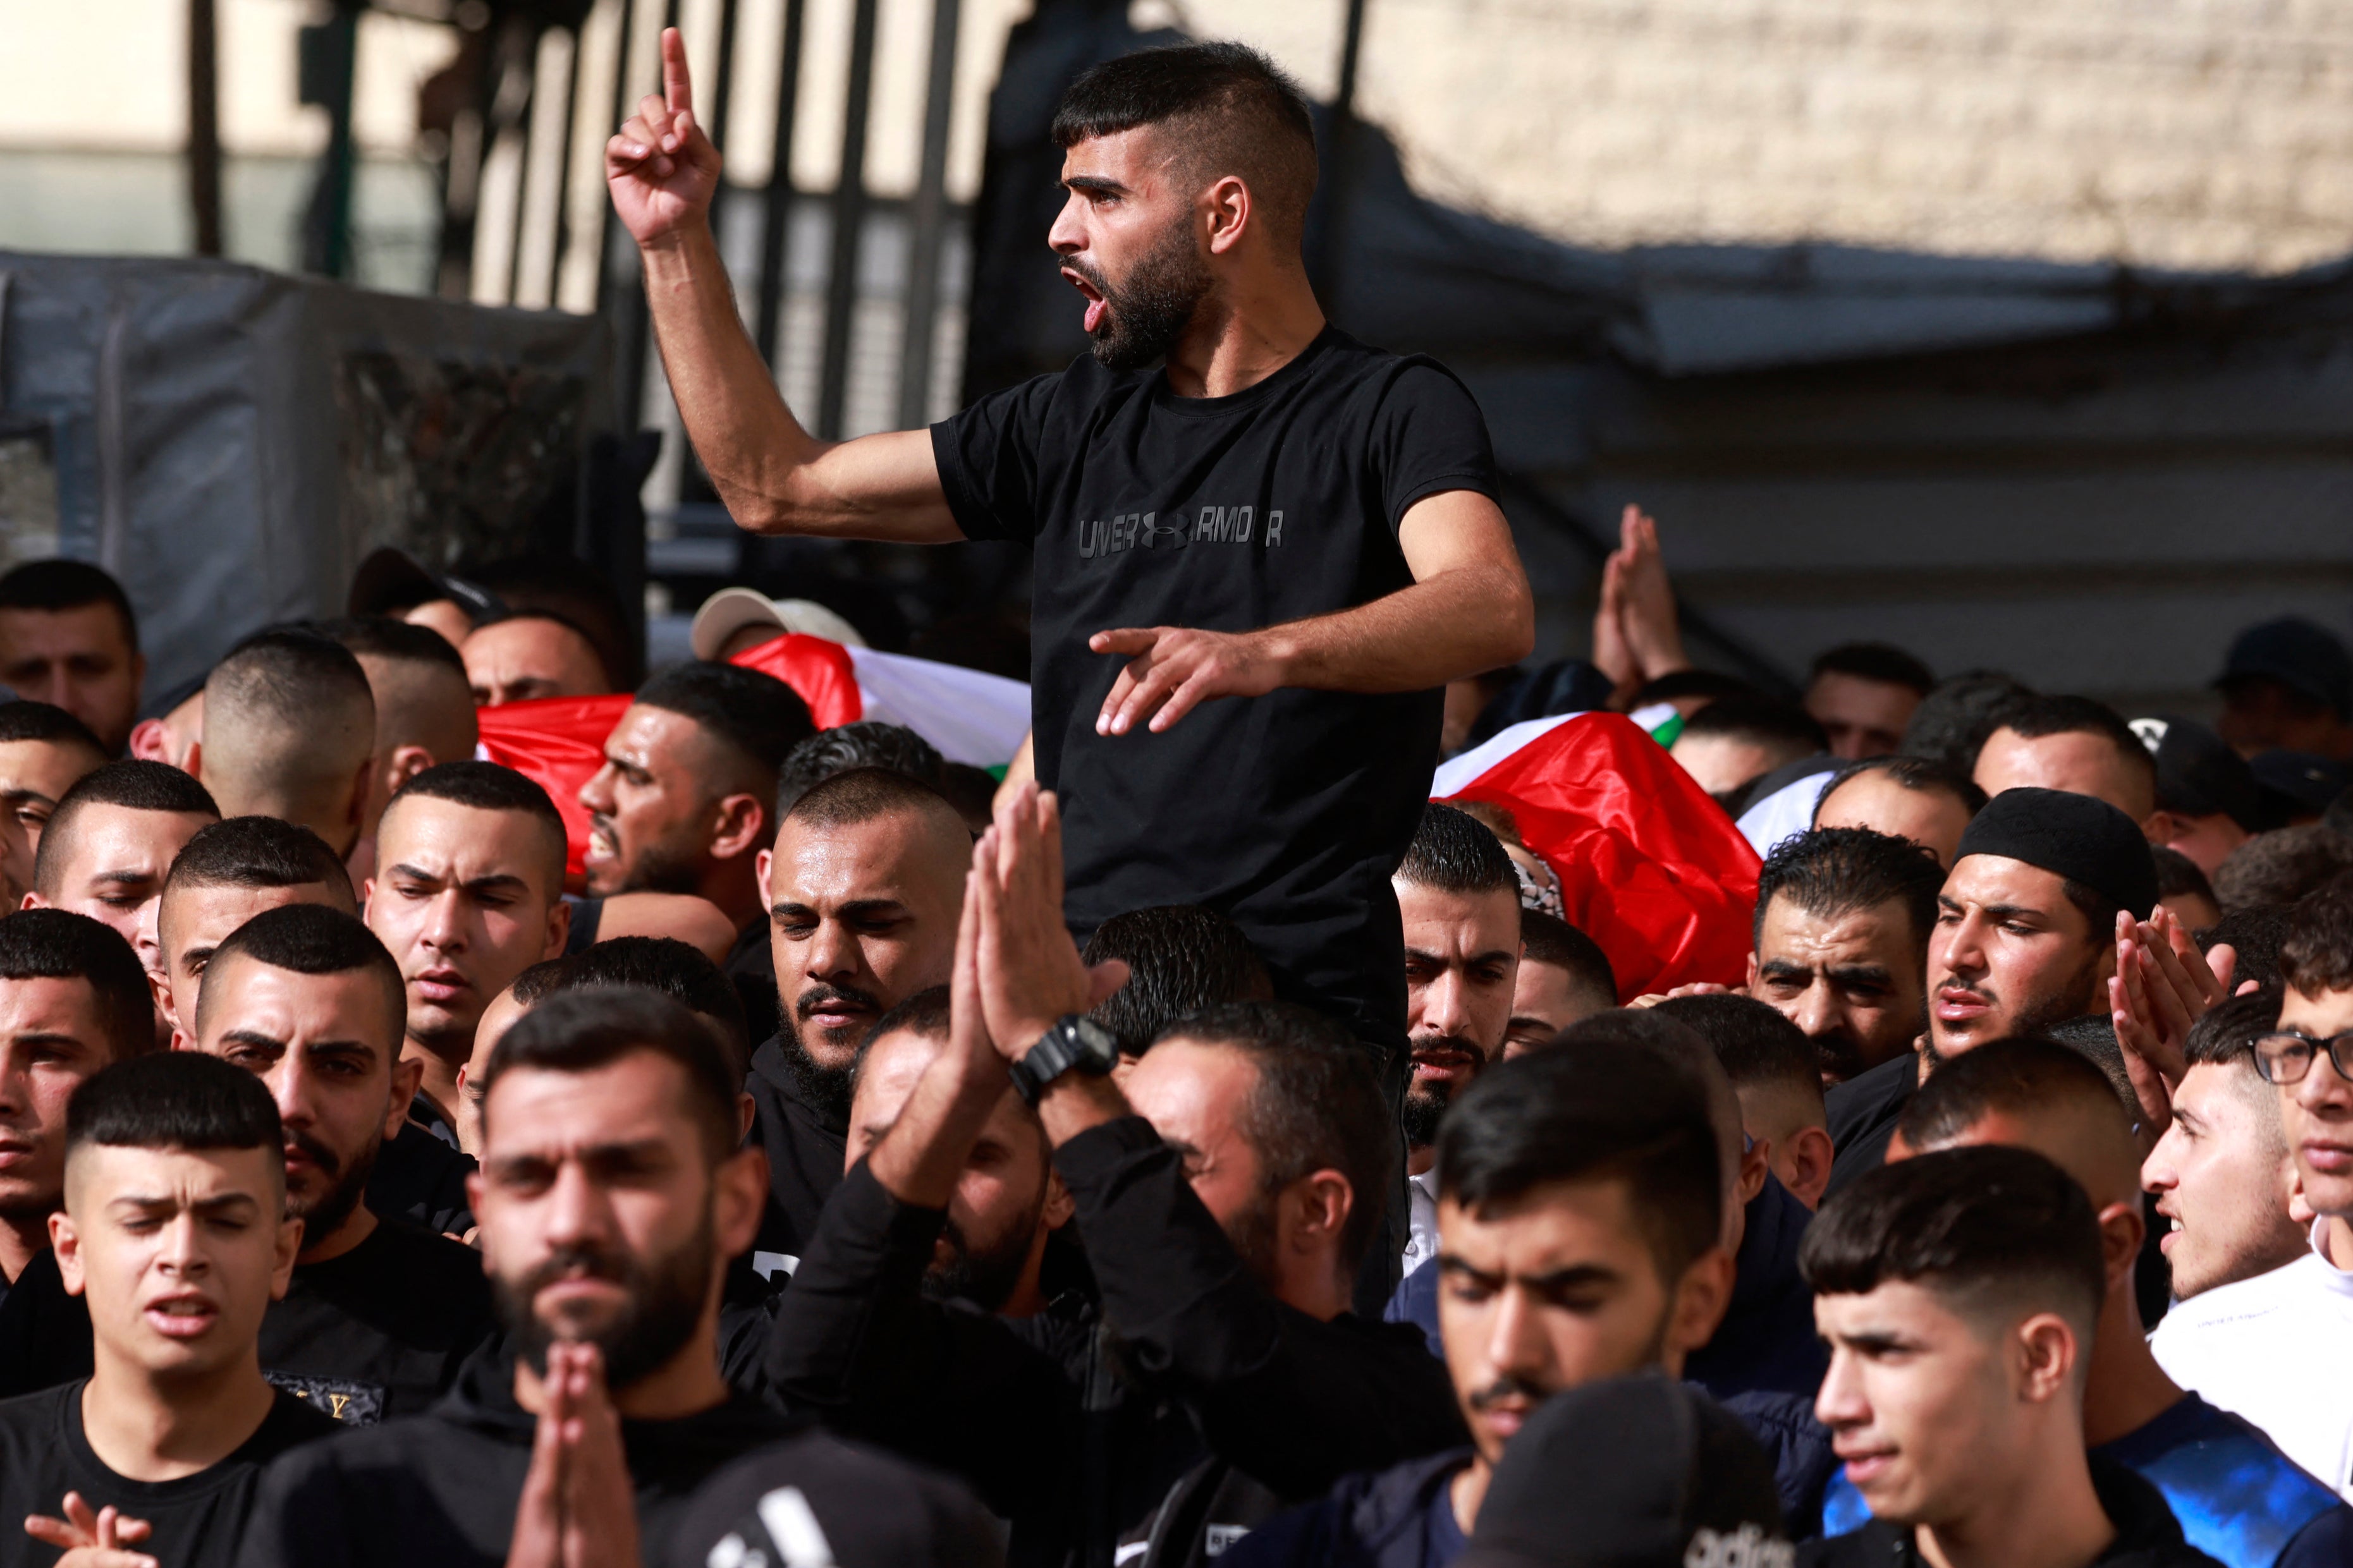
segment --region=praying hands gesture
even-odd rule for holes
[[[148,1539],[153,1530],[147,1521],[123,1516],[111,1504],[93,1512],[80,1494],[69,1490],[63,1499],[64,1519],[35,1515],[25,1520],[25,1531],[31,1538],[64,1551],[57,1562],[59,1568],[160,1568],[156,1557],[130,1548]]]
[[[2112,1021],[2144,1118],[2143,1139],[2153,1143],[2171,1121],[2171,1097],[2187,1070],[2186,1046],[2190,1028],[2211,1008],[2231,995],[2236,952],[2223,942],[2202,954],[2173,912],[2160,904],[2145,922],[2119,910],[2116,925],[2116,965],[2107,985]]]
[[[622,1443],[620,1419],[606,1386],[601,1352],[595,1345],[562,1342],[550,1346],[541,1384],[543,1398],[529,1469],[520,1496],[506,1568],[637,1568],[640,1561],[633,1486]]]
[[[1592,661],[1613,684],[1613,700],[1621,704],[1645,682],[1690,667],[1681,641],[1673,590],[1662,561],[1656,521],[1630,503],[1621,515],[1620,546],[1605,560],[1592,638]]]

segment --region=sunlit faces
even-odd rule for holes
[[[1814,825],[1817,828],[1863,827],[1908,840],[1932,850],[1943,867],[1950,868],[1971,814],[1957,797],[1942,790],[1914,790],[1900,784],[1881,770],[1865,770],[1831,790],[1819,800]]]
[[[1910,687],[1827,669],[1814,678],[1804,697],[1804,708],[1826,731],[1831,754],[1849,761],[1894,753],[1921,697]]]
[[[4,879],[8,909],[17,907],[32,885],[39,838],[59,799],[76,782],[102,764],[104,758],[82,744],[40,741],[0,742],[0,879]]]
[[[2276,1092],[2244,1060],[2226,1065],[2201,1063],[2190,1066],[2172,1092],[2172,1121],[2141,1167],[2143,1185],[2155,1194],[2174,1294],[2179,1300],[2283,1266],[2303,1255],[2307,1247],[2306,1229],[2289,1215],[2296,1170],[2282,1126]]]
[[[2338,1221],[2353,1219],[2353,1085],[2337,1071],[2325,1052],[2316,1051],[2308,1069],[2298,1082],[2278,1087],[2284,1131],[2302,1179],[2304,1196],[2314,1212]],[[2353,990],[2329,991],[2310,996],[2292,986],[2284,992],[2277,1029],[2321,1041],[2353,1030]]]
[[[1419,1146],[1430,1142],[1445,1106],[1486,1064],[1500,1058],[1513,1014],[1520,952],[1520,909],[1515,889],[1458,893],[1400,879],[1394,882],[1403,926],[1412,1075],[1407,1096],[1406,1122],[1409,1142]]]
[[[492,1052],[506,1032],[530,1010],[529,1005],[517,1001],[512,985],[493,997],[478,1019],[473,1044],[467,1064],[457,1075],[459,1093],[455,1121],[460,1150],[479,1160],[480,1152],[480,1111],[482,1082]]]
[[[1608,1005],[1587,993],[1567,969],[1522,954],[1514,976],[1504,1053],[1508,1058],[1548,1043],[1557,1033]]]
[[[1844,1080],[1909,1050],[1924,1025],[1925,963],[1922,944],[1903,901],[1893,900],[1864,910],[1824,915],[1802,909],[1793,898],[1776,895],[1767,905],[1750,962],[1747,994],[1781,1012],[1814,1042],[1824,1086]]]
[[[579,633],[559,622],[540,616],[522,616],[471,630],[460,646],[475,705],[487,706],[554,697],[595,695],[608,691],[610,683],[594,647]]]
[[[216,818],[202,814],[151,811],[111,804],[79,805],[70,820],[67,839],[52,845],[54,888],[47,894],[36,889],[26,900],[27,906],[44,904],[90,916],[117,931],[132,945],[150,972],[163,969],[152,915],[172,861],[195,833]]]
[[[268,1303],[284,1295],[294,1262],[301,1225],[284,1213],[275,1173],[277,1152],[268,1148],[195,1150],[86,1144],[76,1150],[66,1176],[64,1211],[50,1221],[58,1265],[67,1291],[86,1298],[93,1339],[109,1354],[153,1375],[194,1375],[250,1361]]]
[[[119,609],[103,601],[60,610],[0,608],[0,679],[19,696],[64,709],[89,726],[110,755],[121,753],[135,720],[146,663],[134,648]]]
[[[57,1206],[62,1188],[66,1107],[75,1089],[112,1060],[113,1048],[106,1032],[92,985],[78,978],[0,979],[0,1216],[20,1223],[35,1221]]]
[[[2114,968],[2114,946],[2065,896],[2063,879],[2055,873],[2006,857],[1978,854],[1957,862],[1939,896],[1939,914],[1928,944],[1930,1041],[1938,1055],[1953,1056],[1988,1039],[2024,1034],[2103,1008],[2105,977]]]
[[[2093,796],[2117,807],[2137,824],[2145,821],[2155,809],[2153,774],[2119,752],[2116,742],[2104,734],[2072,731],[2031,739],[2006,727],[1996,730],[1981,749],[1974,769],[1974,781],[1989,797],[2014,787],[2035,786]]]
[[[1684,1355],[1709,1340],[1729,1299],[1732,1265],[1721,1249],[1707,1252],[1677,1279],[1663,1279],[1622,1180],[1548,1183],[1515,1199],[1472,1210],[1448,1199],[1438,1205],[1439,1323],[1451,1380],[1480,1456],[1492,1464],[1544,1398],[1565,1388],[1657,1366],[1678,1375]]]
[[[640,703],[630,706],[605,742],[605,763],[578,792],[579,802],[591,815],[592,830],[583,861],[588,891],[598,896],[641,890],[677,893],[697,893],[713,823],[711,809],[718,764],[713,746],[693,719],[670,710]]]
[[[1241,1131],[1246,1105],[1257,1084],[1257,1070],[1245,1055],[1231,1048],[1176,1037],[1157,1043],[1129,1072],[1122,1086],[1130,1104],[1179,1155],[1188,1182],[1219,1223],[1231,1233],[1236,1220],[1258,1197],[1261,1188],[1258,1155]]]
[[[289,904],[319,904],[348,910],[353,908],[348,884],[337,889],[323,883],[269,888],[184,884],[159,900],[156,911],[156,949],[164,963],[160,972],[150,975],[158,991],[158,1005],[181,1039],[194,1040],[204,973],[217,946],[254,915]]]

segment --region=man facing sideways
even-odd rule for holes
[[[1942,868],[1949,870],[1964,829],[1986,802],[1986,794],[1966,776],[1936,761],[1919,756],[1880,757],[1850,765],[1831,776],[1816,799],[1812,826],[1818,828],[1866,828],[1909,840],[1932,851]]]
[[[2347,1497],[2353,1497],[2353,1407],[2322,1391],[2353,1386],[2353,878],[2341,878],[2296,904],[2279,959],[2284,985],[2277,1023],[2255,1042],[2255,1062],[2277,1097],[2286,1142],[2294,1159],[2305,1203],[2315,1215],[2306,1253],[2284,1268],[2205,1291],[2167,1316],[2151,1347],[2174,1380],[2258,1426],[2296,1462]]]
[[[490,706],[539,699],[604,694],[614,689],[611,677],[589,636],[562,614],[537,608],[500,613],[477,624],[462,641],[462,662],[474,705]]]
[[[570,910],[562,897],[565,848],[563,820],[542,786],[512,769],[483,761],[438,764],[417,774],[395,792],[377,831],[377,876],[366,885],[366,923],[395,954],[406,989],[405,1058],[422,1067],[419,1092],[438,1122],[454,1131],[458,1102],[456,1078],[471,1055],[474,1033],[484,1008],[524,967],[564,952]]]
[[[1723,1194],[1716,1134],[1697,1088],[1667,1059],[1646,1050],[1557,1047],[1506,1061],[1466,1089],[1439,1131],[1439,1323],[1448,1370],[1472,1442],[1340,1481],[1326,1499],[1272,1520],[1229,1552],[1229,1568],[1406,1563],[1445,1568],[1463,1552],[1495,1468],[1522,1426],[1551,1394],[1650,1368],[1680,1377],[1685,1357],[1713,1335],[1733,1290],[1734,1262],[1721,1243]]]
[[[2021,785],[2000,794],[1972,820],[1938,897],[1938,915],[1927,945],[1928,1024],[1915,1048],[1844,1083],[1828,1096],[1829,1124],[1838,1153],[1828,1192],[1833,1194],[1882,1159],[1901,1107],[1936,1064],[1986,1040],[2019,1036],[2108,1009],[2107,978],[2115,973],[2118,913],[2144,921],[2158,903],[2154,859],[2137,823],[2113,805],[2084,794]]]
[[[5,885],[7,907],[18,907],[34,881],[37,849],[43,831],[60,800],[75,783],[108,761],[100,743],[79,720],[64,710],[45,703],[21,700],[0,704],[0,885]]]
[[[1803,700],[1806,710],[1823,727],[1832,755],[1851,760],[1889,755],[1898,750],[1914,711],[1935,684],[1933,673],[1915,656],[1884,643],[1847,643],[1816,657]]]
[[[207,676],[200,743],[190,757],[189,769],[206,784],[226,816],[265,815],[309,828],[344,858],[359,843],[374,775],[375,706],[364,668],[342,645],[314,632],[290,628],[258,633],[233,649]]]
[[[1523,948],[1515,976],[1504,1053],[1506,1058],[1547,1043],[1563,1029],[1618,1005],[1617,983],[1608,956],[1592,939],[1563,920],[1524,906],[1520,916]]]
[[[1823,1206],[1802,1247],[1804,1272],[1817,1292],[1817,1318],[1832,1357],[1815,1406],[1873,1520],[1860,1528],[1802,1546],[1799,1562],[1830,1568],[1925,1562],[1962,1568],[2012,1564],[2200,1568],[2214,1561],[2188,1544],[2158,1489],[2121,1464],[2085,1453],[2084,1406],[2089,1352],[2107,1287],[2100,1223],[2084,1189],[2044,1157],[2023,1149],[1987,1146],[1927,1154],[1873,1170]]]
[[[1491,830],[1461,810],[1430,803],[1392,879],[1405,939],[1410,1076],[1404,1091],[1402,1119],[1408,1150],[1409,1232],[1403,1248],[1403,1271],[1410,1273],[1434,1254],[1436,1240],[1435,1147],[1440,1125],[1450,1101],[1493,1061],[1500,1060],[1512,1015],[1521,950],[1522,913],[1518,882],[1504,847]]]
[[[1760,873],[1746,993],[1780,1012],[1812,1041],[1826,1089],[1909,1054],[1926,1022],[1926,950],[1937,916],[1936,897],[1945,875],[1934,858],[1911,841],[1870,829],[1819,828],[1778,845]]]
[[[107,758],[121,754],[137,714],[147,664],[140,649],[136,617],[122,586],[106,571],[86,563],[58,559],[26,563],[0,577],[0,681],[23,697],[65,709],[90,729]]]
[[[162,971],[153,916],[173,860],[198,830],[220,818],[217,807],[203,785],[179,769],[147,761],[129,760],[109,763],[81,779],[62,797],[46,829],[25,907],[65,908],[107,923],[133,946],[149,971]]]
[[[463,661],[441,636],[427,627],[384,616],[357,616],[323,622],[320,629],[354,654],[366,679],[375,708],[374,772],[363,814],[363,842],[353,865],[355,882],[374,875],[372,847],[377,825],[392,794],[415,774],[433,765],[472,759],[480,738]]]
[[[2001,710],[1998,724],[1979,750],[1972,778],[1989,797],[2016,787],[2030,786],[2076,793],[2102,799],[2144,827],[2152,823],[2157,806],[2157,771],[2149,752],[2131,728],[2116,711],[2089,699],[2067,696],[2037,696],[2019,700]]]
[[[2353,1514],[2330,1489],[2289,1462],[2253,1426],[2187,1393],[2167,1376],[2149,1352],[2136,1295],[2135,1272],[2145,1237],[2137,1173],[2139,1147],[2113,1089],[2100,1070],[2067,1047],[2039,1041],[1992,1042],[1941,1068],[1905,1109],[1890,1159],[1960,1146],[2001,1145],[2029,1149],[2057,1163],[2090,1194],[2099,1223],[2106,1282],[2094,1339],[2078,1352],[2088,1359],[2084,1401],[2084,1436],[2094,1455],[2132,1469],[2161,1491],[2190,1543],[2234,1568],[2341,1563],[2353,1547]],[[1829,1533],[1861,1526],[1867,1511],[1852,1488],[1834,1481],[1823,1512]]]
[[[992,395],[933,429],[820,443],[796,425],[736,316],[708,215],[721,162],[692,110],[682,40],[665,42],[666,97],[647,99],[607,147],[607,178],[619,216],[638,242],[663,357],[695,448],[733,515],[755,532],[934,542],[1003,538],[1033,542],[1034,777],[1069,798],[1069,919],[1082,932],[1125,910],[1198,901],[1231,915],[1270,964],[1279,996],[1313,1003],[1386,1047],[1405,1044],[1397,925],[1380,881],[1403,855],[1427,796],[1447,680],[1513,664],[1533,646],[1532,597],[1500,508],[1484,422],[1463,386],[1434,363],[1377,353],[1326,324],[1302,260],[1302,235],[1317,170],[1312,120],[1298,89],[1254,50],[1222,42],[1149,49],[1092,67],[1066,92],[1053,123],[1068,199],[1046,239],[1075,289],[1094,353],[1064,371]]]
[[[73,1096],[67,1128],[65,1208],[51,1221],[66,1288],[87,1303],[94,1352],[88,1376],[0,1403],[0,1513],[15,1528],[0,1534],[0,1564],[87,1563],[92,1568],[231,1568],[261,1468],[281,1453],[335,1434],[333,1423],[263,1378],[255,1339],[266,1309],[285,1289],[301,1227],[286,1212],[277,1151],[279,1126],[269,1099],[249,1078],[202,1058],[157,1055],[119,1064],[96,1075]]]
[[[617,1414],[645,1563],[670,1563],[672,1529],[697,1486],[748,1449],[795,1432],[796,1423],[727,1388],[719,1371],[714,1333],[725,1259],[749,1244],[761,1207],[759,1154],[738,1146],[733,1083],[719,1042],[682,1006],[639,990],[609,989],[549,996],[508,1032],[491,1061],[483,1104],[484,1158],[475,1194],[483,1255],[508,1339],[468,1361],[448,1397],[425,1415],[359,1430],[284,1458],[265,1477],[239,1561],[248,1568],[357,1564],[485,1568],[506,1562],[536,1438],[534,1417],[550,1410],[549,1373],[584,1348],[596,1351],[598,1393]]]
[[[2152,841],[2182,853],[2210,878],[2235,849],[2269,825],[2262,787],[2249,763],[2214,731],[2200,722],[2174,717],[2150,717],[2133,720],[2130,726],[2149,751],[2155,766],[2157,811],[2146,828]]]
[[[1813,1046],[1785,1016],[1752,998],[1733,994],[1696,994],[1670,998],[1656,1005],[1656,1013],[1689,1026],[1712,1047],[1739,1102],[1741,1127],[1753,1152],[1761,1151],[1777,1181],[1809,1211],[1818,1205],[1830,1173],[1833,1150],[1827,1128],[1823,1092]]]
[[[770,951],[782,1016],[776,1034],[754,1049],[750,1088],[757,1105],[756,1134],[768,1155],[771,1195],[754,1252],[753,1268],[781,1289],[842,1172],[852,1072],[858,1046],[889,1007],[950,977],[971,840],[956,809],[929,786],[886,769],[860,769],[830,777],[804,793],[785,814],[772,851],[763,849],[758,868],[771,900]]]

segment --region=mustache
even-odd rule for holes
[[[302,1153],[315,1164],[323,1175],[331,1179],[340,1177],[343,1170],[343,1163],[338,1155],[311,1133],[299,1129],[287,1128],[282,1130],[283,1143],[286,1147]]]
[[[858,988],[820,984],[802,994],[794,1005],[797,1020],[807,1021],[822,1005],[832,1002],[845,1002],[880,1013],[885,1009],[878,998]]]
[[[1461,1036],[1432,1036],[1413,1037],[1409,1042],[1409,1052],[1418,1055],[1426,1052],[1447,1051],[1463,1054],[1481,1063],[1487,1061],[1489,1053],[1479,1042]]]
[[[542,1289],[567,1279],[578,1277],[597,1279],[615,1284],[629,1284],[637,1276],[633,1260],[608,1248],[594,1244],[575,1242],[557,1247],[522,1279],[520,1294],[527,1300]]]
[[[1549,1396],[1549,1391],[1526,1379],[1506,1375],[1468,1394],[1466,1401],[1473,1410],[1482,1413],[1507,1399],[1515,1398],[1539,1404]]]

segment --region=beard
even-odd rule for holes
[[[659,843],[642,845],[634,857],[616,863],[617,885],[606,889],[602,897],[641,892],[695,894],[700,889],[699,853],[691,848]],[[603,837],[618,848],[622,843],[612,817],[591,816],[592,831]]]
[[[1103,366],[1114,372],[1140,369],[1164,358],[1176,346],[1210,288],[1210,278],[1199,257],[1188,216],[1171,224],[1130,269],[1125,280],[1114,287],[1103,273],[1075,258],[1060,259],[1059,265],[1080,274],[1102,298],[1105,308],[1092,335],[1091,353]]]
[[[1400,1116],[1401,1127],[1409,1148],[1425,1148],[1434,1144],[1445,1112],[1451,1103],[1451,1085],[1426,1085],[1416,1081],[1409,1083],[1402,1102]]]
[[[1262,1189],[1225,1226],[1229,1240],[1250,1275],[1271,1292],[1277,1286],[1278,1232],[1275,1192]]]
[[[692,1337],[704,1311],[716,1252],[712,1215],[706,1208],[687,1241],[667,1253],[641,1258],[591,1243],[561,1247],[519,1280],[495,1275],[494,1293],[501,1318],[522,1356],[533,1370],[543,1373],[548,1348],[560,1341],[594,1343],[603,1354],[607,1386],[617,1391],[631,1385],[670,1363]],[[624,1286],[628,1305],[594,1333],[573,1333],[540,1319],[534,1309],[535,1297],[545,1287],[578,1274]]]
[[[782,1021],[780,1043],[786,1070],[804,1102],[830,1121],[846,1124],[851,1103],[855,1058],[836,1068],[818,1060],[800,1036],[800,1028],[818,1006],[828,1001],[842,1000],[873,1009],[878,1018],[886,1010],[876,997],[855,988],[819,984],[802,994]]]
[[[1047,1184],[1042,1176],[1033,1204],[987,1247],[976,1249],[952,1216],[944,1222],[943,1235],[952,1252],[947,1262],[933,1264],[920,1283],[923,1298],[937,1303],[961,1299],[993,1313],[1001,1310],[1021,1281],[1042,1213]]]
[[[322,1194],[306,1202],[289,1198],[288,1215],[303,1221],[301,1246],[314,1247],[340,1229],[363,1202],[366,1186],[381,1152],[383,1140],[380,1133],[345,1166],[343,1161],[317,1139],[300,1130],[286,1129],[285,1141],[307,1155],[332,1184]]]

